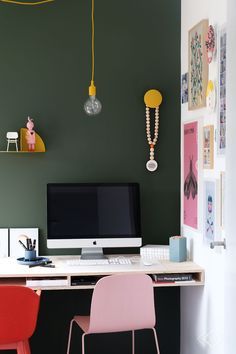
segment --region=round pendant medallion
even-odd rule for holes
[[[148,171],[153,172],[157,169],[158,165],[158,163],[154,160],[150,160],[146,163],[146,167]]]

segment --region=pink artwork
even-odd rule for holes
[[[197,169],[198,157],[198,124],[196,121],[194,122],[184,124],[184,193],[183,197],[184,203],[184,224],[196,229],[198,228],[198,173]]]
[[[28,151],[34,151],[35,149],[35,131],[33,130],[34,126],[33,119],[32,120],[29,116],[28,119],[28,121],[26,125],[28,130],[27,129],[26,135],[26,139],[28,146]]]

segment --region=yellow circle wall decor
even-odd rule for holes
[[[155,108],[159,106],[162,102],[162,97],[161,93],[157,90],[155,89],[151,89],[146,92],[144,96],[144,101],[147,107],[151,108]]]

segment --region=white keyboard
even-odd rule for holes
[[[107,265],[128,265],[132,264],[131,259],[126,257],[112,257],[108,259],[90,259],[92,260],[86,259],[77,259],[79,258],[71,259],[67,260],[66,263],[67,266],[80,266]]]

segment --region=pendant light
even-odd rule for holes
[[[91,83],[89,87],[89,97],[87,101],[85,102],[84,107],[85,112],[90,116],[96,115],[100,113],[102,106],[101,102],[96,98],[96,88],[94,84],[94,0],[91,0],[92,5],[91,18],[91,30],[92,34],[91,39],[91,61],[92,65],[91,78]]]

